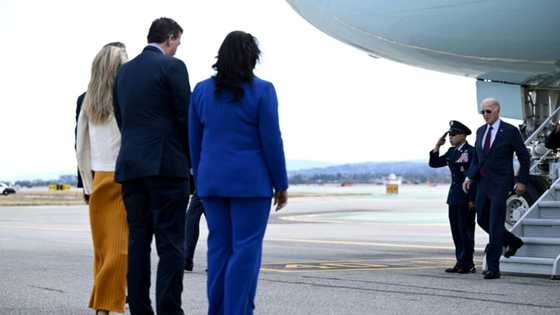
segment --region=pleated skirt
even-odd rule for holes
[[[94,252],[93,273],[94,282],[90,299],[89,307],[96,310],[105,310],[115,312],[124,313],[124,308],[126,301],[126,282],[128,247],[128,228],[126,216],[126,212],[121,193],[121,185],[114,181],[114,172],[95,172],[93,187],[89,202],[89,210]]]

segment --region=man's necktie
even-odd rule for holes
[[[491,142],[492,126],[489,126],[485,139],[483,147],[483,151],[486,155],[490,150]]]

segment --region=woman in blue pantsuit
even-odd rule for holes
[[[227,314],[238,315],[253,314],[255,296],[261,260],[262,245],[273,196],[277,211],[286,205],[288,184],[283,147],[279,124],[276,93],[272,84],[254,76],[253,71],[260,54],[255,38],[251,34],[236,31],[229,34],[221,45],[216,62],[213,67],[217,72],[215,76],[197,84],[191,97],[189,120],[189,135],[192,166],[198,192],[206,209],[206,217],[209,229],[208,244],[208,285],[209,314]]]

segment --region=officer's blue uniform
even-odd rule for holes
[[[447,202],[449,206],[449,220],[455,248],[457,263],[454,269],[469,270],[474,267],[473,258],[474,249],[475,209],[469,209],[468,202],[475,202],[476,194],[476,188],[474,184],[466,195],[461,186],[465,179],[465,174],[469,167],[473,159],[475,152],[474,147],[465,142],[462,146],[449,148],[445,154],[440,157],[438,152],[430,152],[429,166],[435,168],[448,166],[451,172],[452,180],[448,195]]]

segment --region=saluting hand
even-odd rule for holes
[[[276,192],[274,196],[274,205],[276,205],[275,211],[278,211],[285,207],[287,205],[288,195],[287,190],[283,190],[285,191]]]
[[[445,144],[445,139],[448,133],[449,132],[445,132],[438,140],[433,150],[434,152],[439,151],[440,147]]]

